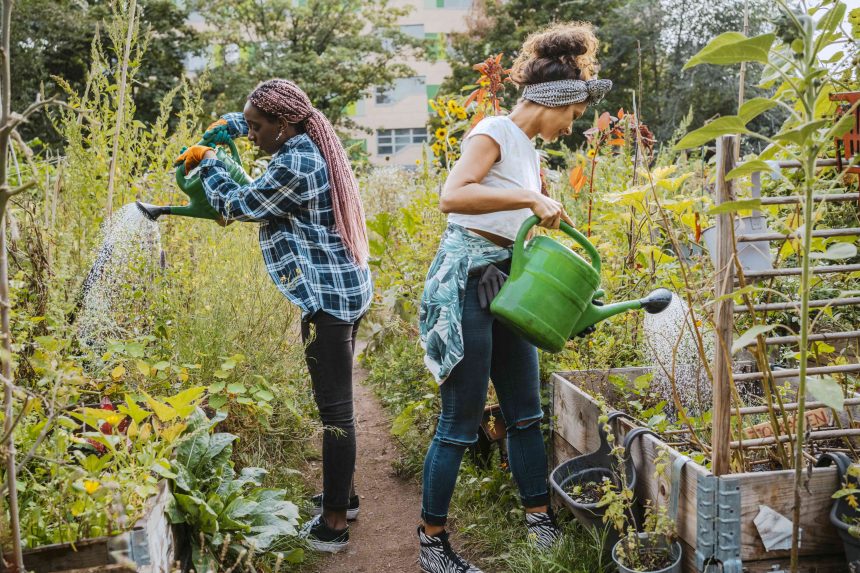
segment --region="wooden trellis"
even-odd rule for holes
[[[732,347],[734,314],[750,312],[748,306],[735,304],[729,294],[735,290],[738,282],[736,273],[733,218],[730,213],[720,214],[716,224],[717,239],[715,299],[720,301],[715,309],[717,348],[713,366],[714,380],[714,427],[712,465],[715,475],[722,475],[728,472],[731,449],[730,426],[732,413],[739,411],[731,409],[731,383],[761,380],[768,376],[771,380],[791,378],[799,375],[799,369],[790,369],[734,374],[725,350]],[[717,205],[736,199],[731,183],[725,180],[725,176],[731,169],[731,153],[734,137],[722,137],[717,142],[717,174],[714,200]],[[743,271],[744,282],[756,282],[801,275],[801,267],[785,267],[770,269]],[[842,140],[846,156],[836,160],[819,160],[815,166],[843,168],[843,161],[852,161],[854,153],[860,150],[860,134],[856,133],[859,124]],[[766,232],[741,234],[735,237],[737,244],[757,241],[780,242],[800,238],[799,233],[783,233]],[[860,373],[860,363],[807,367],[807,375]],[[809,309],[817,309],[860,305],[860,297],[840,297],[810,301]],[[800,301],[772,302],[752,305],[752,310],[757,313],[763,312],[800,311]],[[810,334],[810,341],[826,341],[860,339],[860,329],[847,331]],[[860,264],[841,264],[837,265],[817,265],[811,269],[814,275],[860,272]],[[860,227],[814,229],[812,237],[823,238],[860,235]],[[856,436],[860,431],[854,428],[809,433],[807,440],[814,440]],[[815,202],[858,202],[860,193],[845,193],[814,196]],[[802,204],[802,196],[761,197],[761,205],[785,205]],[[793,345],[799,342],[800,336],[776,336],[765,339],[767,346]],[[758,407],[740,409],[741,416],[762,413]],[[799,167],[798,162],[779,162],[780,169],[795,169]],[[750,447],[764,445],[759,439],[741,444]],[[773,445],[775,438],[766,442]]]

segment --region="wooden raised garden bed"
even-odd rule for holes
[[[173,569],[175,549],[172,528],[167,519],[165,509],[170,497],[167,481],[161,481],[158,494],[148,500],[146,512],[129,531],[119,535],[82,540],[74,544],[68,543],[39,547],[24,552],[24,564],[27,571],[38,573],[99,573],[103,572],[170,573]]]
[[[680,475],[680,493],[677,528],[684,552],[683,567],[684,572],[703,572],[708,559],[719,558],[724,567],[707,571],[777,573],[789,571],[789,550],[766,551],[754,522],[761,506],[767,506],[782,515],[790,518],[793,506],[794,486],[794,470],[770,471],[731,474],[716,478],[707,468],[691,461],[685,465]],[[623,376],[631,380],[649,371],[644,368],[621,368],[611,370],[562,372],[552,374],[553,463],[557,464],[574,456],[593,451],[598,448],[598,420],[602,408],[592,396],[602,396],[609,402],[615,390],[609,382],[609,375]],[[828,518],[833,502],[831,496],[837,489],[837,470],[833,467],[813,469],[804,496],[800,571],[804,573],[843,573],[848,571],[841,541]],[[653,436],[645,435],[633,449],[632,456],[637,469],[636,498],[668,505],[671,488],[669,476],[655,477],[654,461],[659,447],[667,448],[672,462],[681,454]],[[616,424],[619,439],[635,426],[622,418]],[[724,493],[716,503],[708,499],[702,488],[721,489]]]

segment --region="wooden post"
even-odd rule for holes
[[[734,302],[731,297],[721,298],[733,291],[734,271],[733,219],[730,213],[718,214],[717,224],[716,279],[715,298],[719,300],[715,308],[715,326],[716,346],[712,370],[713,374],[713,424],[712,447],[712,472],[717,476],[729,473],[732,368],[731,357],[731,349],[733,338],[733,320]],[[726,136],[717,139],[715,198],[716,206],[732,200],[731,183],[725,179],[733,164],[734,137]]]

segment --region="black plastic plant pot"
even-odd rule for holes
[[[558,465],[550,474],[550,483],[561,500],[565,504],[584,527],[599,535],[608,529],[603,519],[607,510],[598,503],[583,503],[574,499],[569,492],[576,485],[585,486],[592,483],[600,484],[603,479],[608,479],[618,487],[620,473],[618,466],[618,461],[613,454],[602,424],[599,424],[598,430],[600,445],[598,449],[591,453],[575,457]],[[625,437],[625,472],[627,479],[626,487],[633,489],[636,483],[636,471],[629,454],[629,447],[636,438],[646,433],[655,434],[644,428],[635,428]],[[607,424],[620,417],[632,418],[623,412],[614,411],[609,414]],[[607,551],[619,539],[614,530],[609,530]]]
[[[837,530],[842,541],[848,565],[850,571],[860,571],[860,510],[850,507],[846,497],[837,499],[834,503],[830,513],[830,521]],[[837,466],[839,487],[841,489],[847,480],[847,487],[860,488],[860,482],[855,478],[848,476],[848,470],[852,463],[850,459],[842,452],[828,452],[820,456],[817,462],[816,467],[826,467],[832,464]]]
[[[619,573],[681,573],[681,568],[682,548],[679,542],[675,541],[670,544],[668,540],[663,535],[648,533],[638,533],[640,554],[650,553],[652,554],[657,553],[665,555],[670,564],[665,567],[658,569],[650,569],[646,570],[632,569],[620,563],[617,552],[619,547],[620,541],[613,546],[612,553],[612,559],[616,566]]]

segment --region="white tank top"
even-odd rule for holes
[[[491,116],[480,121],[463,140],[462,145],[464,150],[469,140],[476,135],[488,135],[500,146],[500,159],[494,163],[480,184],[490,187],[501,188],[521,188],[540,193],[541,189],[539,156],[531,139],[507,116]],[[522,224],[533,212],[528,208],[475,215],[455,213],[449,214],[448,221],[467,228],[480,230],[513,240]]]

